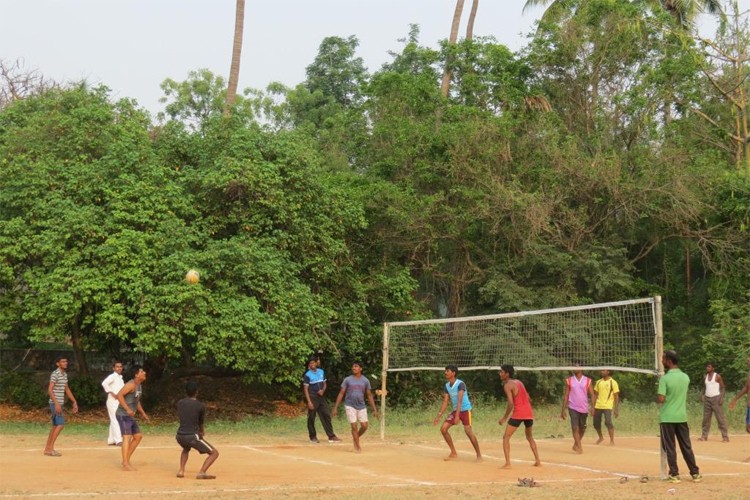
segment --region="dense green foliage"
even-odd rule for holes
[[[696,375],[711,358],[732,387],[740,382],[750,350],[750,172],[747,150],[726,130],[747,117],[750,78],[737,78],[742,92],[729,95],[709,79],[714,70],[730,78],[749,74],[748,61],[726,68],[666,15],[625,0],[590,0],[559,16],[545,16],[528,48],[516,54],[488,37],[434,48],[421,46],[416,26],[390,62],[371,75],[356,54],[357,38],[325,38],[304,82],[291,89],[275,83],[265,91],[246,91],[230,116],[223,116],[224,79],[201,69],[182,82],[164,81],[165,109],[157,125],[130,100],[111,101],[107,88],[73,87],[49,90],[17,100],[0,110],[0,329],[13,344],[71,339],[81,365],[85,349],[144,352],[153,371],[199,363],[240,371],[251,381],[294,383],[308,352],[325,352],[330,369],[342,371],[354,357],[378,366],[382,321],[501,312],[663,295],[667,344],[687,353],[685,367]],[[439,86],[445,60],[452,65],[451,95],[443,99]],[[747,39],[747,28],[717,36],[716,47]],[[181,279],[190,267],[201,271],[201,283],[191,286]],[[553,383],[539,379],[541,395],[554,392]]]

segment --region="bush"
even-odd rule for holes
[[[69,380],[69,388],[75,397],[80,409],[89,408],[103,404],[105,400],[103,390],[99,382],[90,377],[80,376]]]
[[[0,375],[0,401],[7,403],[18,404],[21,408],[26,409],[37,408],[46,406],[48,402],[48,397],[44,386],[40,386],[34,379],[33,374],[13,371],[8,371]]]

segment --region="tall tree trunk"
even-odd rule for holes
[[[242,46],[243,41],[244,21],[245,0],[236,0],[236,7],[235,22],[232,57],[224,115],[229,117],[235,101],[238,84]]]
[[[472,6],[469,17],[467,26],[466,35],[466,40],[473,40],[473,31],[475,18],[477,13],[479,0],[473,0]]]
[[[89,368],[86,360],[85,353],[82,342],[81,320],[83,316],[83,311],[81,311],[75,317],[71,326],[71,339],[77,370],[79,375],[85,377],[89,377]]]
[[[449,45],[455,44],[458,36],[458,31],[463,8],[464,4],[464,0],[457,0],[456,7],[454,13],[449,41]],[[451,67],[452,59],[449,55],[446,59],[445,68],[441,85],[441,93],[444,98],[448,96],[452,74]]]

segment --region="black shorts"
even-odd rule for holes
[[[515,427],[520,427],[521,423],[523,423],[526,428],[532,427],[533,425],[533,419],[514,419],[512,418],[508,420],[508,425]]]
[[[178,444],[182,447],[184,451],[189,451],[191,448],[196,450],[202,454],[210,454],[215,448],[196,434],[186,435],[177,434],[176,437]]]

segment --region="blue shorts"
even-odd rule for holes
[[[117,420],[120,426],[122,436],[123,435],[133,435],[141,433],[140,429],[135,419],[128,415],[116,415]]]
[[[62,426],[65,424],[63,414],[61,413],[58,415],[55,410],[55,403],[49,403],[50,407],[51,414],[52,426]],[[61,408],[62,410],[62,406],[61,404]]]
[[[746,412],[746,425],[750,425],[750,406],[748,406]]]

